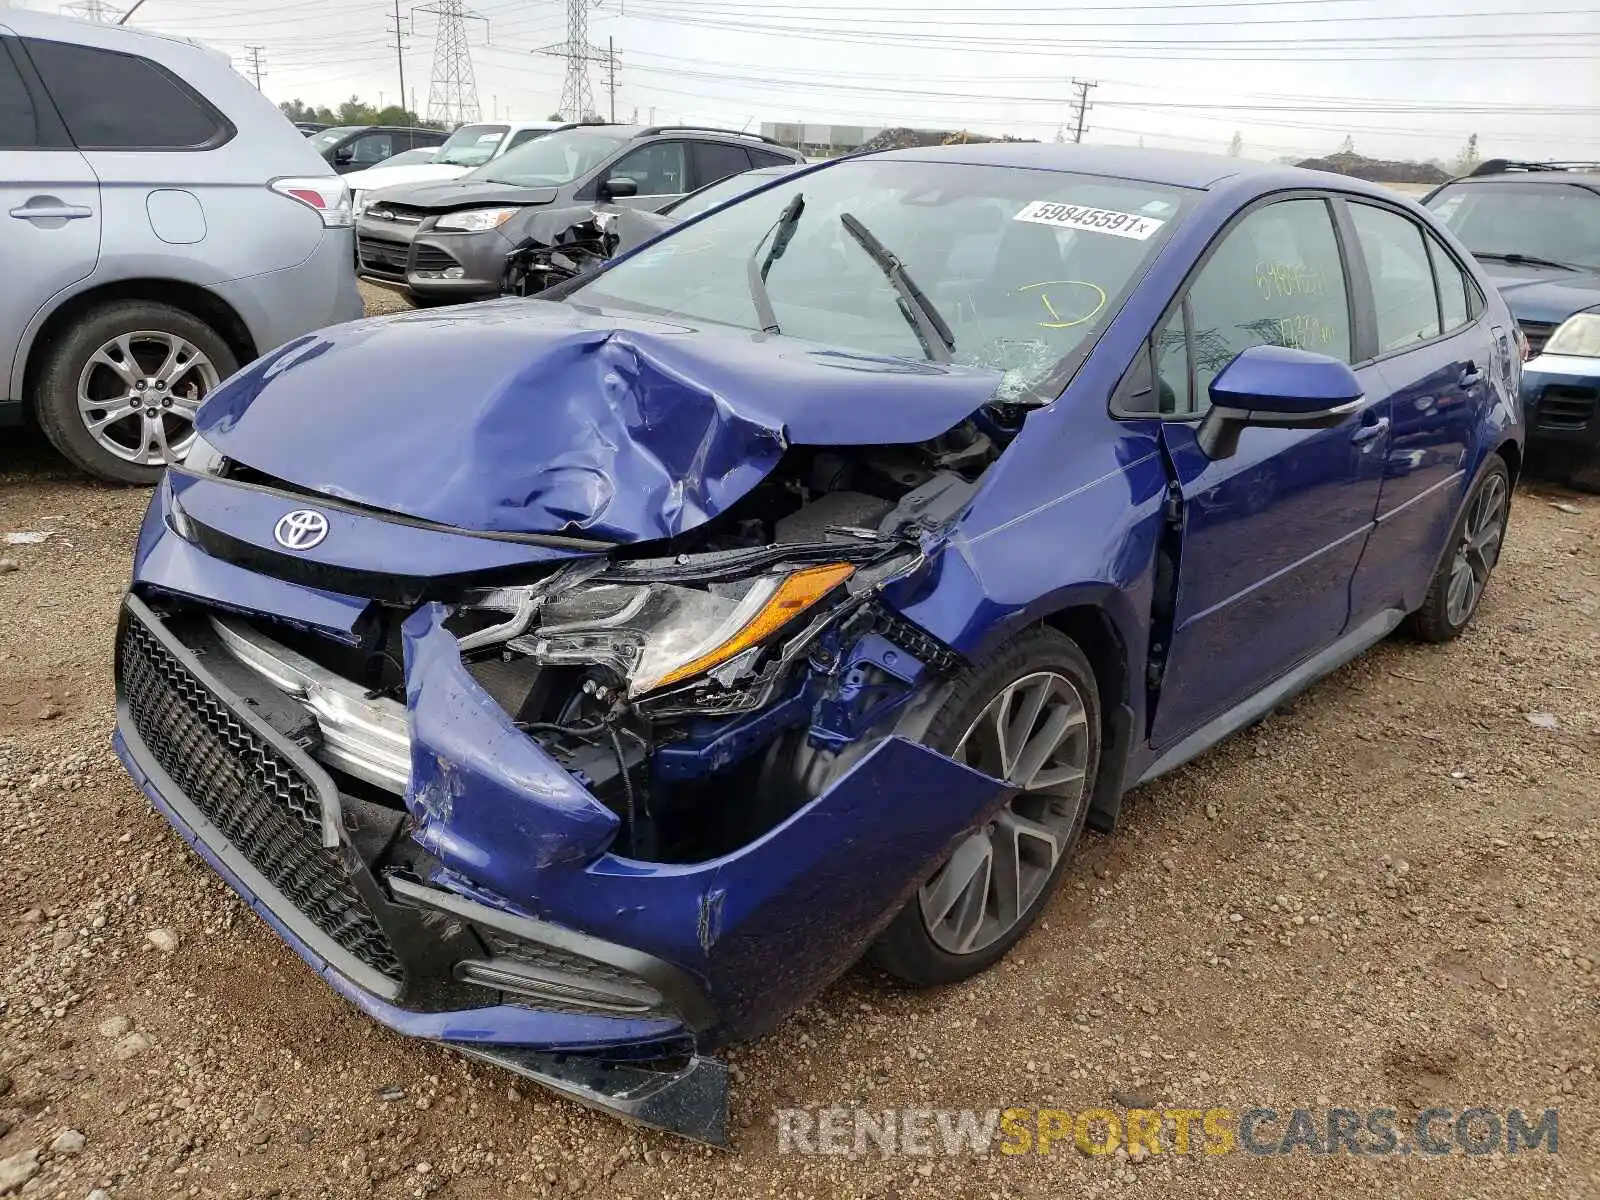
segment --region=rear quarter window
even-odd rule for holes
[[[139,56],[62,42],[25,38],[26,50],[77,147],[83,150],[202,150],[222,145],[234,135],[233,126],[213,105],[160,64]]]

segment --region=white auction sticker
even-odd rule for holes
[[[1015,215],[1015,220],[1102,233],[1139,240],[1147,240],[1163,226],[1165,221],[1136,214],[1074,204],[1036,200]]]

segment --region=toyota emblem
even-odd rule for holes
[[[324,515],[314,510],[303,509],[289,512],[279,519],[274,530],[274,537],[278,544],[291,551],[302,552],[312,549],[324,540],[329,530],[328,521]]]

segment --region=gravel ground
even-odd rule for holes
[[[1600,837],[1594,799],[1600,792],[1600,500],[1530,484],[1519,490],[1506,554],[1474,630],[1444,649],[1390,641],[1259,726],[1128,801],[1116,835],[1089,838],[1044,920],[1006,963],[965,987],[909,994],[863,972],[847,978],[760,1043],[734,1051],[736,1154],[720,1154],[590,1113],[437,1048],[404,1042],[337,999],[184,848],[125,777],[110,751],[112,625],[146,493],[86,483],[34,439],[8,434],[0,450],[0,531],[53,530],[43,543],[1,547],[0,678],[0,1194],[83,1197],[693,1197],[1196,1197],[1600,1197],[1600,976]],[[1047,1157],[817,1159],[776,1153],[773,1110],[787,1106],[1117,1108],[1138,1097],[1164,1107],[1396,1107],[1404,1115],[1430,1106],[1560,1108],[1560,1154],[1422,1157],[1085,1156],[1064,1145]]]

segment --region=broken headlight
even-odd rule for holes
[[[628,695],[637,696],[712,671],[765,644],[772,635],[831,594],[857,570],[851,563],[833,563],[798,568],[741,580],[712,583],[703,588],[668,583],[624,584],[594,582],[548,598],[540,609],[538,628],[508,642],[508,648],[548,665],[607,666],[625,680]]]

